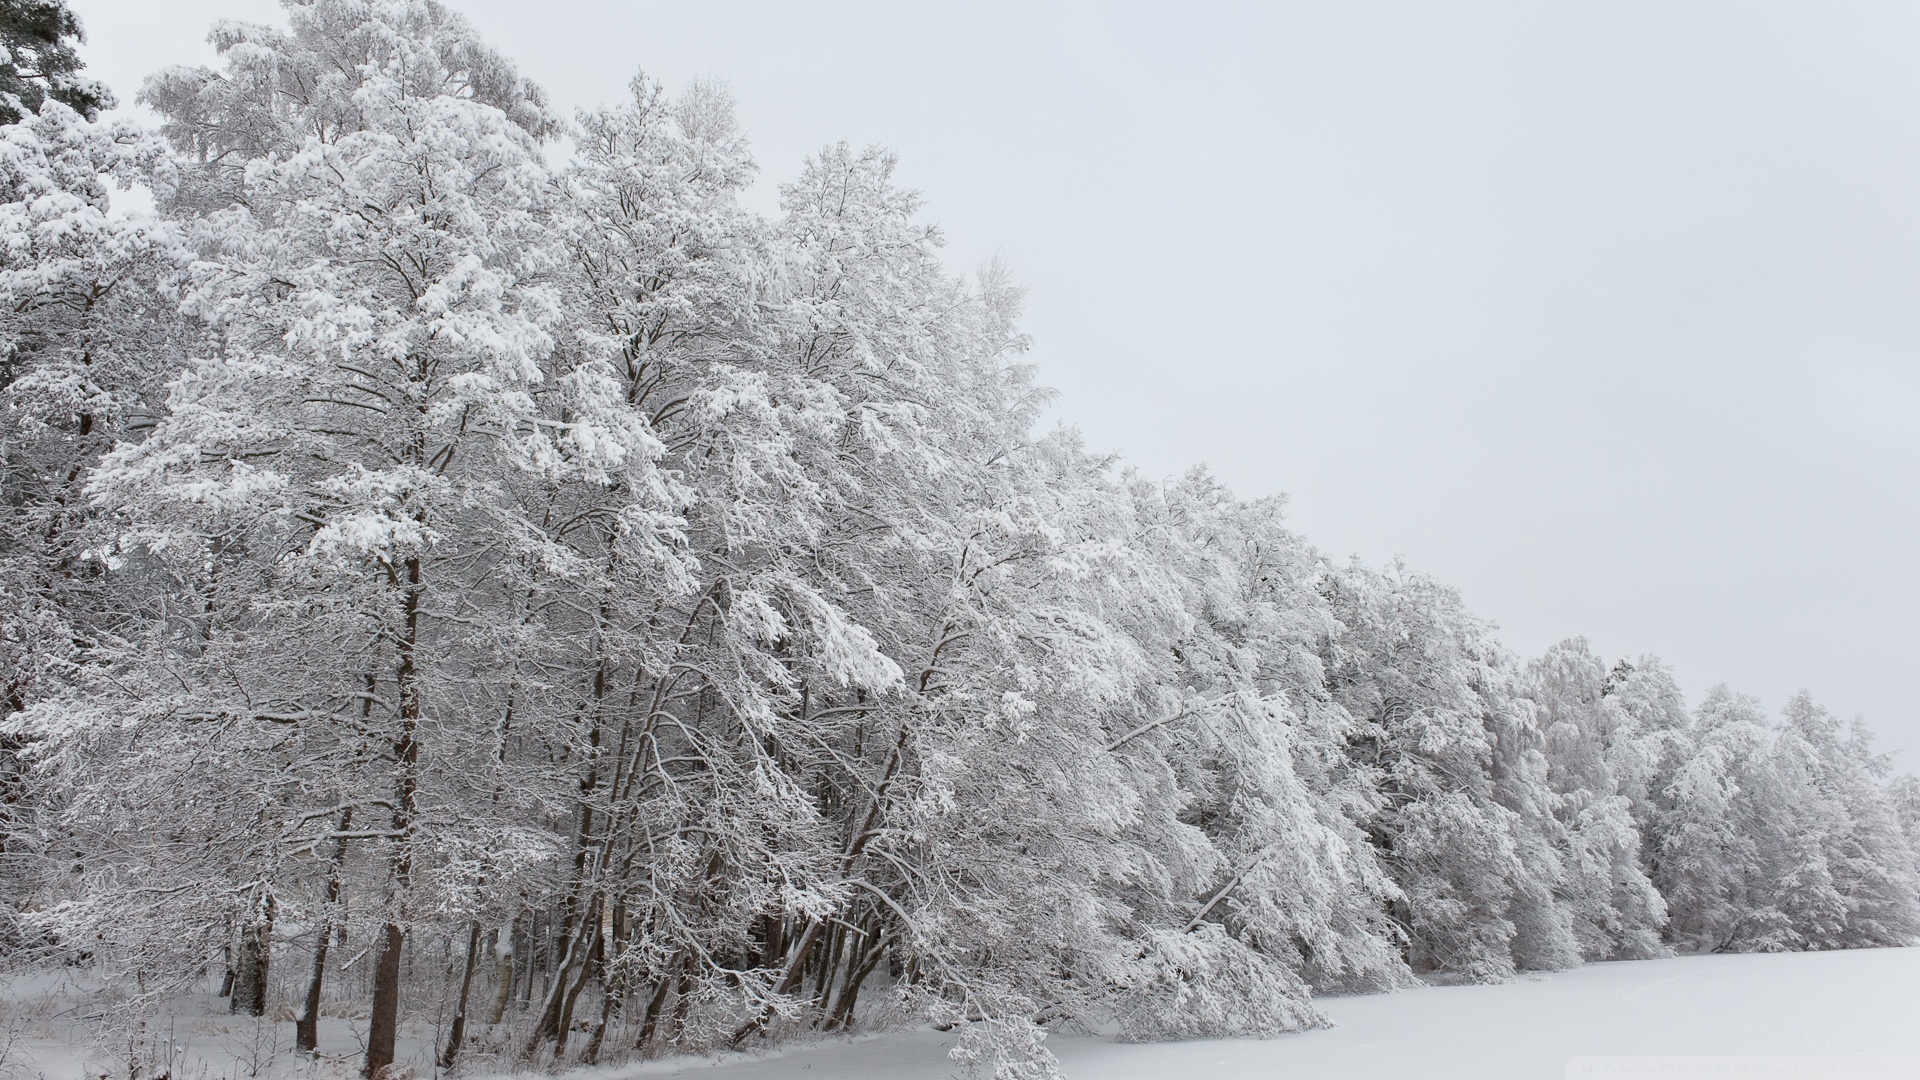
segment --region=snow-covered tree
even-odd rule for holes
[[[120,910],[172,883],[256,926],[335,841],[377,843],[379,932],[366,1071],[374,1077],[392,1060],[407,926],[460,898],[456,880],[543,854],[517,841],[519,788],[497,780],[498,744],[516,701],[497,677],[538,634],[524,590],[595,594],[602,571],[577,548],[618,552],[644,580],[624,582],[641,593],[679,587],[671,486],[653,466],[662,448],[624,398],[609,359],[564,310],[565,249],[551,220],[555,189],[536,142],[552,122],[511,68],[438,4],[289,3],[290,32],[227,25],[218,33],[228,72],[166,72],[146,93],[189,160],[177,190],[161,192],[200,254],[179,305],[203,332],[148,439],[116,449],[95,472],[89,491],[128,522],[124,546],[156,561],[179,585],[106,682],[77,705],[42,710],[36,730],[73,759],[68,773],[95,829],[126,813],[178,810],[207,857],[171,867],[166,831],[149,828],[161,847],[90,868],[89,900],[52,914],[70,936],[110,921],[118,934],[143,926]],[[126,782],[120,768],[160,783],[147,755],[223,775],[222,799],[173,799]],[[203,918],[199,933],[146,937],[174,949],[206,949],[216,923]],[[91,754],[134,734],[140,749],[99,768]],[[588,546],[568,532],[583,515],[600,533]],[[565,714],[566,688],[540,702]]]
[[[74,46],[85,38],[80,22],[63,0],[0,0],[0,124],[11,124],[41,111],[44,101],[55,101],[91,120],[115,103],[111,93],[100,83],[79,73],[82,67]]]
[[[1893,799],[1885,786],[1888,762],[1871,751],[1870,736],[1859,724],[1846,729],[1804,691],[1789,700],[1784,711],[1785,724],[1772,749],[1777,769],[1792,776],[1800,793],[1797,822],[1803,832],[1816,834],[1825,873],[1843,904],[1839,931],[1826,939],[1807,934],[1808,943],[1817,947],[1890,947],[1911,944],[1920,934],[1920,879],[1912,872],[1913,854]]]
[[[1784,727],[1769,726],[1755,701],[1716,688],[1700,707],[1687,734],[1691,745],[1662,794],[1666,807],[1656,834],[1655,877],[1672,911],[1672,938],[1682,949],[1728,951],[1819,949],[1906,944],[1917,933],[1912,848],[1900,821],[1897,792],[1884,784],[1885,762],[1871,753],[1862,731],[1843,737],[1839,724],[1802,693],[1788,704]]]
[[[1527,667],[1527,693],[1538,709],[1536,722],[1544,731],[1549,786],[1553,789],[1562,875],[1555,890],[1570,911],[1583,959],[1638,959],[1660,955],[1666,906],[1642,867],[1640,829],[1632,813],[1633,801],[1619,790],[1613,762],[1633,752],[1614,750],[1634,737],[1634,720],[1609,694],[1607,669],[1580,638],[1558,644]]]
[[[1404,568],[1333,564],[1287,528],[1279,499],[1239,500],[1201,470],[1158,483],[1037,424],[1045,394],[1021,359],[1020,295],[1001,266],[958,277],[885,151],[829,146],[804,164],[769,217],[741,205],[757,170],[722,84],[631,82],[628,99],[563,123],[507,61],[436,0],[286,0],[287,27],[218,24],[219,69],[166,69],[143,89],[161,132],[89,121],[53,97],[0,130],[0,389],[6,518],[0,521],[0,780],[10,954],[56,953],[127,986],[123,1016],[216,975],[234,1012],[295,1011],[297,1046],[314,1050],[321,1005],[367,994],[366,1075],[381,1076],[417,1003],[445,1000],[437,1067],[604,1062],[917,1017],[957,1029],[956,1063],[1003,1079],[1052,1076],[1049,1030],[1116,1026],[1129,1038],[1265,1036],[1322,1024],[1312,994],[1464,980],[1678,951],[1899,945],[1920,932],[1917,789],[1803,696],[1772,726],[1753,701],[1717,689],[1693,712],[1657,658],[1607,665],[1575,638],[1522,665],[1446,586]],[[150,188],[155,215],[116,215],[114,185]]]
[[[44,838],[31,819],[37,802],[17,761],[30,738],[9,719],[32,704],[73,686],[82,668],[123,629],[125,597],[107,584],[112,535],[83,494],[88,472],[117,441],[137,441],[149,425],[179,331],[163,286],[184,260],[176,229],[170,223],[116,214],[110,203],[111,184],[132,184],[164,165],[162,143],[125,123],[92,123],[57,101],[46,101],[37,112],[0,128],[0,384],[0,726],[0,872],[11,911],[26,900],[19,859],[39,850]]]
[[[1520,695],[1517,669],[1483,626],[1461,610],[1457,593],[1396,566],[1383,575],[1356,566],[1329,572],[1322,586],[1341,624],[1341,634],[1326,641],[1328,679],[1336,699],[1363,725],[1349,740],[1349,756],[1374,776],[1381,807],[1367,822],[1368,833],[1403,896],[1390,909],[1406,935],[1408,960],[1415,972],[1444,978],[1498,980],[1521,968],[1565,967],[1579,961],[1570,915],[1552,893],[1563,873],[1552,833],[1553,794],[1547,786],[1547,765],[1529,704]]]

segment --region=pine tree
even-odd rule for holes
[[[74,46],[85,39],[81,24],[63,0],[0,0],[0,123],[14,123],[40,110],[43,101],[54,100],[91,120],[115,104],[112,93],[103,85],[79,74],[82,66]]]

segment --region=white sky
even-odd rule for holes
[[[615,100],[638,67],[675,86],[702,74],[730,80],[762,166],[761,201],[824,142],[890,145],[965,270],[1000,252],[1031,287],[1027,328],[1060,417],[1156,476],[1204,461],[1243,495],[1290,492],[1295,524],[1323,549],[1380,563],[1396,554],[1453,585],[1523,654],[1581,632],[1608,658],[1654,651],[1671,662],[1692,698],[1721,681],[1778,705],[1803,686],[1840,715],[1864,714],[1906,770],[1920,767],[1920,706],[1906,684],[1920,671],[1920,6],[1897,4],[1632,3],[1215,5],[802,3],[473,0],[455,4],[565,108]],[[203,35],[214,17],[278,21],[264,0],[71,0],[92,36],[84,58],[126,100],[158,65],[213,61]]]

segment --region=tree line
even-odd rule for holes
[[[1920,788],[1804,694],[1776,718],[1722,687],[1691,708],[1658,659],[1604,663],[1579,638],[1522,661],[1444,585],[1411,570],[1331,560],[1287,528],[1279,499],[1237,499],[1203,471],[1157,482],[1036,423],[1046,395],[1022,360],[1018,291],[999,266],[956,277],[885,152],[830,146],[808,161],[768,217],[740,205],[757,172],[723,86],[634,80],[627,101],[570,118],[435,0],[285,0],[287,27],[218,23],[219,69],[169,67],[140,90],[160,127],[97,117],[112,97],[74,74],[75,22],[57,2],[15,0],[39,13],[66,67],[0,77],[0,461],[0,945],[11,964],[84,966],[126,1019],[215,981],[238,1014],[287,1007],[308,1051],[328,1010],[361,1026],[369,1078],[388,1070],[402,1025],[433,1021],[440,1064],[608,1062],[914,1018],[958,1028],[957,1062],[997,1078],[1051,1075],[1047,1028],[1110,1026],[1135,1039],[1274,1034],[1321,1025],[1312,996],[1688,952],[1904,946],[1920,935]],[[116,212],[115,193],[151,191],[152,213]]]

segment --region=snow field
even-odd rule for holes
[[[1096,1036],[1056,1033],[1047,1042],[1070,1080],[1510,1080],[1617,1075],[1690,1075],[1677,1061],[1620,1063],[1621,1057],[1687,1057],[1717,1080],[1739,1080],[1784,1074],[1802,1080],[1920,1077],[1920,948],[1760,955],[1712,955],[1599,964],[1492,985],[1425,987],[1389,994],[1321,998],[1318,1003],[1335,1028],[1275,1038],[1127,1044]],[[357,1075],[358,1024],[330,1018],[322,1023],[322,1057],[317,1063],[293,1053],[291,1021],[232,1017],[195,998],[149,1029],[155,1046],[170,1044],[174,1080],[346,1080]],[[571,1080],[602,1080],[681,1075],[717,1080],[948,1080],[961,1074],[946,1056],[958,1034],[925,1028],[796,1046],[758,1056],[684,1057],[563,1074]],[[49,977],[11,983],[0,1069],[6,1080],[74,1080],[125,1076],[124,1048],[89,1045],[77,1005],[85,996]],[[435,1077],[427,1041],[416,1032],[400,1046],[399,1060],[418,1078]],[[483,1080],[527,1080],[527,1073],[494,1073]]]
[[[1426,987],[1390,994],[1323,998],[1317,1002],[1337,1027],[1267,1040],[1211,1040],[1139,1045],[1080,1035],[1054,1035],[1047,1041],[1069,1080],[1557,1080],[1576,1057],[1705,1055],[1780,1058],[1906,1058],[1865,1072],[1864,1076],[1920,1076],[1920,948],[1761,955],[1713,955],[1597,964],[1497,985]],[[956,1035],[924,1029],[792,1050],[774,1057],[714,1063],[684,1059],[593,1073],[593,1080],[660,1075],[702,1075],[715,1080],[946,1080],[959,1074],[945,1056]],[[1803,1062],[1781,1062],[1797,1080],[1820,1080],[1821,1072],[1798,1069]],[[1765,1075],[1748,1064],[1744,1074],[1731,1064],[1719,1080]]]

